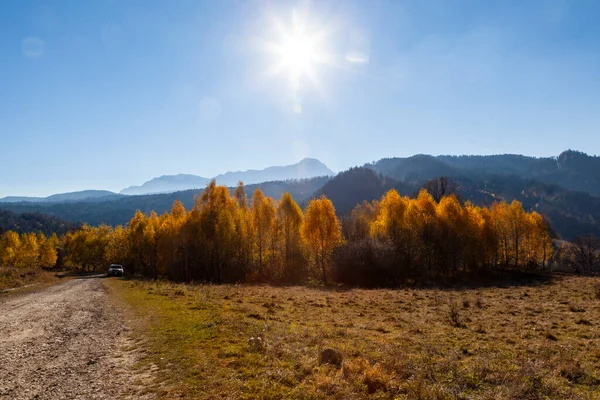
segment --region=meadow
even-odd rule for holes
[[[594,277],[566,277],[534,278],[516,285],[506,282],[483,288],[443,289],[438,288],[377,290],[312,287],[283,287],[240,285],[188,285],[157,281],[106,280],[112,292],[129,304],[138,348],[145,352],[139,367],[155,371],[156,383],[147,388],[162,398],[276,399],[281,398],[306,399],[332,398],[339,399],[379,398],[384,399],[600,399],[600,280]],[[326,349],[333,349],[341,355],[341,363],[320,363],[320,353]]]

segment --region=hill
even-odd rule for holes
[[[434,179],[440,176],[457,177],[467,177],[477,180],[485,179],[495,175],[506,176],[516,176],[522,179],[532,179],[543,183],[557,185],[570,190],[584,192],[594,196],[600,196],[600,157],[588,155],[579,151],[568,150],[555,157],[544,157],[540,158],[509,154],[482,156],[437,156],[417,155],[406,158],[386,158],[364,166],[384,175],[391,177],[399,181],[420,184],[430,179]]]
[[[14,231],[18,233],[24,233],[31,232],[42,233],[48,236],[55,232],[59,235],[66,233],[69,230],[78,228],[78,224],[66,221],[55,216],[46,215],[36,212],[32,213],[28,212],[18,214],[8,210],[0,210],[0,233],[4,231]]]
[[[396,181],[392,178],[386,177],[377,173],[370,169],[362,167],[356,167],[340,173],[338,175],[326,182],[324,186],[315,192],[315,198],[323,194],[332,201],[338,214],[347,214],[358,204],[365,200],[370,201],[381,198],[381,196],[389,190],[394,188],[404,195],[411,195],[416,191],[415,187]]]

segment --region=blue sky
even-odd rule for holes
[[[304,157],[316,157],[336,171],[382,158],[417,154],[483,154],[516,153],[549,157],[569,148],[600,154],[600,3],[594,0],[494,1],[465,0],[359,1],[175,1],[22,1],[0,0],[0,151],[4,172],[0,174],[0,195],[39,195],[95,188],[115,191],[165,174],[188,173],[210,177],[226,171],[290,164]],[[319,34],[319,50],[327,62],[310,64],[311,76],[300,76],[298,86],[292,89],[288,72],[271,73],[279,55],[265,50],[265,44],[282,42],[274,21],[289,29],[295,16],[305,22],[309,34]]]

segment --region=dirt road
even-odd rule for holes
[[[0,300],[0,399],[100,399],[147,398],[139,390],[149,378],[133,371],[136,354],[126,349],[131,344],[121,311],[114,307],[102,278],[74,279],[34,293],[10,296]]]

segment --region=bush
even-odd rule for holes
[[[458,328],[462,328],[465,327],[462,317],[460,314],[460,310],[457,302],[451,302],[449,305],[448,319],[451,325]]]

